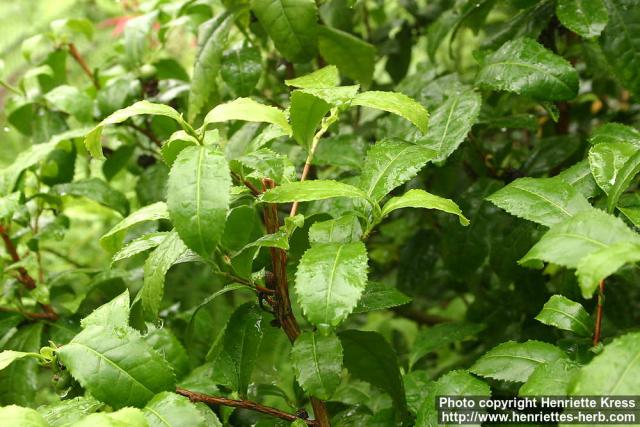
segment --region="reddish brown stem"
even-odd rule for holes
[[[601,327],[603,314],[604,296],[605,281],[601,280],[599,283],[599,291],[597,304],[596,311],[596,316],[594,329],[593,340],[593,346],[597,346],[600,341],[601,335]]]
[[[55,321],[60,317],[55,313],[47,313],[49,312],[41,313],[25,312],[12,308],[0,307],[0,312],[11,313],[17,313],[22,315],[28,319],[33,320],[48,320]]]
[[[300,334],[300,329],[292,310],[290,301],[286,268],[287,260],[287,255],[284,250],[277,248],[270,248],[273,267],[273,271],[275,278],[275,313],[282,328],[292,344]],[[323,401],[313,397],[310,398],[317,424],[322,427],[330,427],[329,415]],[[279,227],[279,220],[276,205],[269,204],[264,207],[264,221],[268,233],[274,233],[278,231]],[[263,179],[263,192],[268,189],[275,188],[275,182],[269,179]]]
[[[71,55],[74,59],[80,66],[83,70],[85,74],[89,77],[93,84],[96,89],[100,89],[100,84],[88,65],[76,47],[74,43],[69,43],[68,48]]]
[[[208,405],[220,405],[251,410],[265,414],[291,422],[301,419],[308,425],[313,426],[320,425],[314,420],[309,420],[301,418],[294,414],[288,413],[275,408],[263,405],[252,401],[244,400],[238,400],[221,397],[207,395],[181,388],[177,388],[175,392],[186,397],[187,397],[194,402],[202,402]]]

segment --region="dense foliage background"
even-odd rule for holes
[[[0,2],[2,136],[0,154],[0,283],[0,425],[34,426],[101,425],[110,426],[437,425],[435,395],[640,395],[640,292],[636,262],[640,260],[640,205],[636,176],[640,170],[640,0],[118,0]]]

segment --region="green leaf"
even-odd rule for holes
[[[246,395],[257,360],[264,332],[262,323],[263,317],[261,310],[253,303],[245,303],[236,309],[230,318],[225,331],[220,353],[214,362],[216,377],[221,376],[224,384],[230,387],[242,396]]]
[[[301,202],[327,199],[337,197],[343,197],[367,200],[367,195],[361,190],[353,186],[339,182],[330,180],[313,180],[309,181],[295,182],[286,183],[262,194],[260,201],[268,203],[287,203],[297,201]]]
[[[518,263],[526,265],[538,260],[549,262],[572,268],[576,268],[584,257],[616,243],[625,241],[635,243],[640,243],[640,237],[631,230],[627,226],[621,219],[607,214],[599,210],[593,210],[581,212],[569,219],[552,226],[537,244],[533,246]]]
[[[187,326],[187,333],[189,338],[193,332],[197,314],[204,307],[213,301],[220,296],[228,292],[236,290],[243,289],[250,290],[250,288],[245,285],[236,283],[228,285],[210,295],[206,298],[196,307],[194,309],[189,319],[189,322]]]
[[[593,323],[589,315],[581,304],[570,300],[562,295],[553,295],[545,304],[542,311],[534,318],[542,323],[561,329],[570,331],[582,336],[588,337],[592,335]]]
[[[409,366],[410,368],[423,357],[429,353],[447,346],[453,343],[470,339],[474,337],[486,327],[482,324],[470,323],[457,323],[444,323],[422,330],[418,335],[409,355]]]
[[[634,155],[629,158],[619,170],[615,177],[615,181],[608,194],[607,203],[607,209],[610,214],[615,210],[620,196],[624,193],[640,170],[640,149]]]
[[[296,63],[307,62],[315,56],[317,49],[318,27],[318,13],[316,4],[314,0],[252,0],[252,9],[262,26],[273,41],[276,48],[288,61]]]
[[[640,76],[636,71],[640,66],[640,30],[637,25],[640,19],[640,11],[637,0],[605,0],[609,15],[609,21],[601,36],[601,44],[603,53],[622,84],[636,95],[640,94]]]
[[[513,341],[509,341],[498,345],[478,359],[470,369],[471,372],[478,375],[495,379],[518,382],[525,382],[531,374],[539,365],[567,357],[564,352],[554,345],[538,341],[530,340],[523,343],[518,343]]]
[[[89,122],[92,118],[93,103],[90,97],[85,93],[73,86],[65,85],[61,85],[48,92],[45,96],[46,101],[52,105],[56,109],[64,112],[73,116],[82,122]]]
[[[609,194],[613,185],[615,184],[616,178],[624,164],[631,158],[638,148],[632,144],[624,142],[603,142],[593,146],[589,151],[588,158],[591,171],[595,181],[602,190],[607,194]]]
[[[312,247],[305,252],[301,259],[296,272],[296,295],[306,317],[312,324],[336,326],[342,322],[355,308],[367,283],[367,254],[365,246],[361,241],[352,243],[333,243],[319,244]]]
[[[390,191],[414,177],[426,163],[435,158],[436,153],[432,150],[413,144],[393,139],[386,139],[377,143],[368,151],[359,185],[372,200],[379,201],[387,195]]]
[[[67,367],[74,378],[96,398],[117,409],[127,406],[143,407],[157,392],[175,390],[175,376],[169,364],[149,346],[144,342],[137,331],[126,327],[108,328],[92,325],[85,329],[70,342],[57,350],[61,362]]]
[[[105,405],[92,397],[76,397],[76,398],[64,400],[48,405],[39,407],[38,411],[43,417],[50,427],[65,427],[73,424],[90,414],[96,412]]]
[[[608,12],[602,0],[559,0],[556,6],[556,14],[562,25],[584,38],[590,38],[599,36],[606,26],[608,21]]]
[[[207,114],[204,120],[204,125],[233,120],[242,120],[246,121],[271,123],[277,125],[290,135],[292,131],[287,119],[285,112],[275,107],[265,105],[257,102],[250,98],[239,98],[232,101],[218,105]]]
[[[171,169],[168,181],[167,204],[171,219],[177,232],[186,245],[199,254],[206,258],[212,254],[221,238],[224,231],[226,217],[229,209],[231,181],[229,168],[223,155],[216,152],[210,147],[186,147],[178,156]]]
[[[318,48],[322,57],[330,64],[337,66],[341,73],[367,87],[371,84],[375,64],[376,48],[372,45],[348,33],[330,27],[322,26],[319,29]]]
[[[420,189],[413,189],[408,191],[401,196],[392,198],[386,203],[382,209],[382,217],[386,216],[393,211],[399,209],[408,207],[412,208],[433,209],[457,215],[461,224],[465,226],[469,224],[469,220],[465,217],[457,204],[451,200],[434,195]]]
[[[92,326],[99,326],[111,328],[125,327],[129,325],[130,309],[130,298],[128,289],[121,294],[113,299],[109,302],[97,308],[90,314],[81,320],[81,327],[86,328]]]
[[[49,427],[49,425],[42,416],[42,415],[35,410],[30,408],[26,408],[14,405],[8,405],[10,406],[0,407],[0,425],[6,426],[25,427]]]
[[[174,120],[187,132],[194,134],[194,131],[188,123],[184,121],[181,114],[169,106],[161,104],[152,103],[148,101],[139,101],[130,106],[115,112],[106,118],[90,131],[85,137],[84,143],[88,151],[96,158],[101,159],[105,159],[102,152],[101,137],[103,128],[108,125],[121,123],[132,117],[140,115],[156,115],[168,117]]]
[[[291,97],[290,114],[293,137],[297,142],[308,150],[310,149],[315,133],[323,118],[331,110],[331,105],[325,101],[315,96],[305,92],[296,90],[292,93]]]
[[[591,210],[592,208],[588,201],[573,187],[559,178],[519,178],[491,195],[487,199],[497,206],[518,217],[550,227],[572,217],[579,212]]]
[[[25,358],[15,361],[0,372],[0,405],[18,404],[22,406],[26,406],[33,405],[38,387],[38,363],[32,358]],[[43,323],[36,323],[29,325],[20,327],[6,342],[3,346],[3,349],[24,352],[38,352],[41,346]]]
[[[189,94],[188,111],[187,116],[192,123],[208,105],[216,104],[219,98],[216,80],[220,71],[222,55],[226,45],[229,32],[234,22],[234,16],[224,13],[206,22],[200,26],[198,34],[198,49],[194,65]]]
[[[336,334],[323,335],[317,332],[305,332],[297,338],[291,351],[291,360],[299,383],[306,393],[323,400],[329,400],[340,383],[342,368],[342,345]]]
[[[150,427],[169,427],[196,426],[205,425],[205,421],[203,416],[193,403],[186,397],[170,392],[161,392],[151,399],[143,409],[144,415]]]
[[[594,197],[599,192],[594,178],[591,171],[588,159],[584,159],[558,174],[556,177],[564,181],[572,186],[581,194],[586,198]]]
[[[355,313],[362,313],[386,309],[410,303],[413,299],[399,291],[396,287],[378,282],[369,282],[364,290],[356,308],[352,311]]]
[[[148,424],[144,416],[142,411],[136,408],[123,408],[117,411],[108,413],[104,412],[94,413],[79,421],[73,424],[73,427],[148,427]]]
[[[582,367],[572,386],[570,395],[637,395],[640,391],[640,384],[637,380],[640,376],[640,333],[633,332],[614,339],[611,343],[606,345],[603,351],[589,363]]]
[[[495,52],[486,57],[475,82],[487,88],[498,90],[504,90],[533,98],[538,100],[557,101],[572,99],[577,95],[579,84],[577,72],[568,61],[546,49],[533,39],[525,38],[521,38],[506,42]]]
[[[581,291],[584,298],[591,298],[600,281],[613,274],[626,264],[640,261],[640,244],[622,241],[611,245],[586,256],[578,263],[576,272]]]
[[[155,327],[147,323],[147,333],[142,337],[146,342],[167,360],[172,367],[178,379],[184,377],[190,370],[189,357],[184,347],[175,335],[167,327]]]
[[[125,58],[129,66],[134,67],[143,63],[149,46],[149,34],[151,33],[153,25],[156,21],[158,17],[158,12],[154,11],[146,14],[134,17],[126,21],[123,33],[123,42],[125,54]]]
[[[580,365],[573,361],[565,359],[559,359],[551,362],[543,364],[537,367],[529,377],[526,383],[522,385],[518,394],[521,396],[566,396],[571,382],[579,371]]]
[[[15,361],[21,359],[28,357],[39,359],[41,358],[40,354],[38,353],[25,352],[9,350],[4,351],[0,352],[0,370],[5,368]]]
[[[427,111],[421,104],[409,97],[401,93],[394,92],[372,91],[358,93],[352,100],[352,105],[373,108],[393,113],[407,119],[423,132],[427,131],[429,119],[429,115]]]
[[[121,249],[113,255],[111,262],[112,265],[117,262],[131,257],[156,247],[161,244],[168,234],[168,232],[156,232],[147,234],[146,234],[128,243]]]
[[[309,230],[309,241],[312,246],[316,244],[327,243],[348,243],[358,241],[362,235],[362,228],[356,215],[352,214],[348,214],[339,218],[330,220],[313,223]]]
[[[439,378],[434,385],[429,391],[426,398],[420,407],[417,414],[416,427],[431,427],[439,425],[436,400],[440,396],[491,396],[491,388],[484,382],[465,371],[459,370],[454,370]]]
[[[224,54],[220,71],[223,79],[232,89],[237,96],[248,96],[253,92],[260,79],[262,72],[262,59],[258,48],[247,46],[228,51]]]
[[[389,343],[379,333],[367,331],[347,330],[338,334],[342,344],[344,357],[344,365],[352,376],[367,382],[383,390],[390,395],[393,400],[396,411],[403,416],[407,409],[403,384],[396,355]]]
[[[198,140],[193,136],[188,134],[184,131],[180,130],[173,133],[168,140],[164,142],[161,148],[161,154],[163,159],[167,166],[171,167],[175,161],[180,152],[186,147],[199,145]]]
[[[129,203],[126,197],[121,192],[114,189],[103,180],[96,178],[86,178],[81,180],[63,184],[56,185],[53,190],[61,195],[68,195],[80,197],[85,197],[98,203],[114,210],[125,217],[129,214]]]
[[[479,112],[482,104],[482,100],[479,94],[473,90],[466,90],[462,91],[457,91],[449,96],[446,101],[435,110],[430,118],[429,127],[426,133],[414,141],[418,144],[434,150],[437,154],[435,160],[443,160],[450,156],[459,146],[464,140],[471,129],[478,119]]]
[[[158,202],[146,206],[136,211],[121,221],[99,239],[102,247],[111,252],[115,251],[121,247],[127,230],[132,227],[143,222],[164,219],[169,219],[169,213],[165,202]]]
[[[144,284],[137,298],[141,299],[143,311],[147,319],[155,319],[159,312],[164,292],[165,276],[171,266],[177,263],[190,252],[185,244],[180,238],[177,232],[172,231],[150,255],[147,259],[144,266]]]
[[[286,85],[298,88],[329,88],[337,86],[340,84],[340,79],[337,67],[332,65],[329,65],[303,76],[292,79],[285,80]]]
[[[636,146],[640,147],[640,131],[630,126],[624,125],[620,123],[610,122],[596,128],[591,134],[589,141],[593,146],[602,143],[631,143]]]

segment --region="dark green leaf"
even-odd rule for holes
[[[54,189],[59,195],[67,195],[83,197],[93,200],[102,205],[112,209],[119,213],[125,218],[129,213],[129,203],[126,197],[120,192],[114,189],[105,182],[97,178],[87,178],[81,180],[69,183],[56,185]]]
[[[606,26],[608,21],[608,15],[607,10],[602,0],[559,0],[556,7],[556,14],[561,23],[568,28],[582,37],[589,38],[599,36]]]
[[[409,367],[413,366],[417,361],[429,353],[447,346],[453,343],[473,338],[486,327],[482,324],[468,323],[444,323],[421,331],[417,337],[409,356]]]
[[[231,50],[225,53],[222,60],[221,75],[224,81],[230,86],[237,96],[248,96],[253,92],[259,80],[262,73],[262,68],[260,52],[257,48],[247,46]]]
[[[602,34],[601,40],[602,50],[621,83],[636,95],[640,93],[640,75],[634,71],[640,67],[640,30],[637,25],[640,19],[640,9],[637,0],[605,0],[609,15],[609,22]]]
[[[330,27],[322,26],[319,29],[318,45],[320,53],[327,62],[336,66],[346,76],[358,82],[367,87],[371,84],[375,63],[376,50],[374,46],[348,33]]]
[[[364,290],[356,308],[352,311],[355,313],[363,313],[373,311],[386,309],[410,303],[412,299],[398,290],[396,287],[378,282],[369,282]]]

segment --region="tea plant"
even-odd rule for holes
[[[640,261],[640,201],[636,178],[640,170],[639,94],[640,90],[640,1],[636,0],[448,1],[306,0],[156,1],[77,5],[89,18],[62,18],[22,43],[23,71],[6,72],[2,82],[8,138],[25,146],[0,173],[0,226],[3,292],[0,307],[0,424],[22,426],[108,426],[438,425],[435,396],[639,395],[640,387],[640,295],[636,262]],[[114,22],[113,34],[99,29]]]

